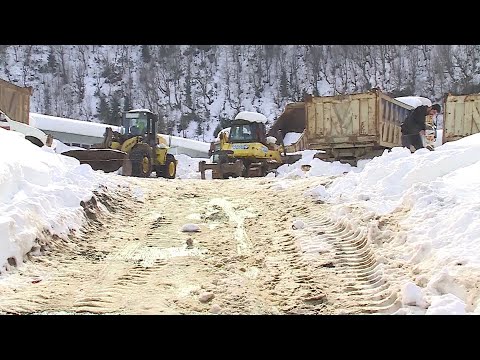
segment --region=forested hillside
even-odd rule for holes
[[[428,97],[433,101],[440,101],[445,93],[471,93],[480,91],[479,63],[480,46],[474,45],[232,45],[141,45],[73,45],[0,45],[0,78],[19,85],[34,87],[30,111],[50,115],[119,125],[122,111],[134,108],[147,108],[160,115],[163,132],[208,141],[241,110],[258,111],[266,115],[271,123],[282,111],[287,102],[302,101],[304,94],[323,95],[345,94],[364,91],[377,87],[394,97],[412,95]]]

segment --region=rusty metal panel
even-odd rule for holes
[[[452,141],[480,132],[480,94],[460,95],[449,95],[445,98],[444,105],[444,113],[443,117],[444,121],[444,125],[443,142]]]
[[[32,87],[23,88],[0,79],[0,110],[4,112],[11,119],[25,124],[29,124],[30,102],[30,97],[32,93]]]

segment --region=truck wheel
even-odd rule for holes
[[[141,177],[150,177],[152,170],[152,166],[151,155],[149,151],[145,148],[137,148],[132,150],[129,157],[131,162],[132,168],[132,176]]]

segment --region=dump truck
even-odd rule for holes
[[[122,176],[149,177],[154,171],[157,177],[172,179],[176,176],[177,161],[173,155],[168,153],[169,147],[164,139],[158,132],[158,116],[147,109],[137,109],[124,112],[123,117],[121,132],[113,131],[111,127],[107,127],[102,143],[93,145],[91,149],[85,150],[71,150],[61,154],[76,158],[83,164],[88,164],[95,170],[102,170],[106,172],[118,171],[122,166]]]
[[[443,114],[443,132],[442,143],[450,141],[454,141],[473,134],[480,132],[480,94],[458,95],[447,94],[444,99]]]
[[[268,132],[270,136],[279,137],[291,132],[302,133],[294,144],[286,144],[286,152],[295,152],[308,149],[325,151],[325,153],[315,155],[324,160],[333,161],[337,160],[354,164],[358,159],[369,158],[382,154],[384,150],[401,145],[401,132],[400,125],[414,107],[389,97],[376,88],[368,92],[345,95],[325,96],[306,96],[303,102],[287,104],[284,111],[276,120]]]
[[[212,179],[223,179],[231,177],[263,177],[268,173],[274,171],[283,164],[296,162],[301,156],[286,154],[282,145],[277,143],[277,139],[271,136],[267,137],[265,125],[268,119],[262,114],[248,111],[241,111],[236,116],[231,125],[228,133],[223,131],[219,135],[219,140],[211,143],[211,149],[209,153],[212,159],[211,163],[202,160],[199,164],[199,170],[202,179],[206,179],[205,170],[212,170]]]

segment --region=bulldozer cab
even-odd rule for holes
[[[154,114],[148,110],[131,110],[124,113],[123,117],[122,126],[123,135],[128,139],[137,136],[141,136],[143,140],[151,146],[155,146],[156,140],[156,135],[158,127],[158,117]]]
[[[265,124],[256,122],[251,122],[244,120],[239,121],[235,121],[231,126],[229,138],[229,143],[246,143],[259,142],[266,145],[266,137]]]

